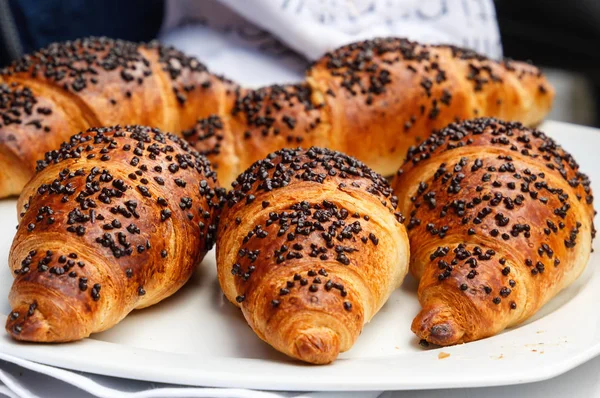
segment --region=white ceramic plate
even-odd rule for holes
[[[309,366],[288,359],[257,338],[237,309],[226,301],[219,288],[216,278],[214,254],[210,253],[189,283],[176,295],[153,307],[133,313],[113,329],[76,343],[53,345],[20,344],[13,341],[1,330],[0,351],[37,362],[88,372],[127,378],[194,385],[282,390],[358,390],[425,389],[513,384],[547,379],[567,371],[600,353],[600,253],[594,253],[584,274],[571,286],[556,297],[526,324],[485,340],[447,348],[426,350],[421,348],[408,327],[419,308],[416,296],[416,283],[410,276],[362,333],[356,345],[333,364],[326,366]],[[548,122],[541,128],[562,143],[576,158],[592,179],[594,192],[600,192],[600,131],[556,122]],[[7,264],[8,251],[15,231],[16,219],[15,201],[0,201],[0,312],[3,318],[9,310],[7,296],[12,280]],[[599,248],[597,239],[594,248]]]

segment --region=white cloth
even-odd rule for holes
[[[202,0],[167,0],[166,14],[160,40],[176,45],[185,52],[196,56],[214,72],[222,74],[247,86],[256,86],[300,80],[309,62],[342,45],[367,38],[391,36],[404,37],[422,42],[454,44],[474,49],[493,58],[500,58],[502,54],[501,43],[492,0]]]
[[[220,0],[225,4],[257,25],[277,36],[291,47],[311,60],[318,58],[324,53],[342,45],[369,38],[391,36],[405,37],[427,43],[447,43],[468,47],[496,58],[501,56],[500,39],[492,1],[488,0],[333,0],[326,1],[293,0]]]
[[[335,48],[354,41],[380,36],[399,36],[430,43],[447,43],[470,47],[493,57],[501,57],[500,41],[492,0],[234,0],[167,0],[167,10],[160,39],[179,48],[186,53],[196,56],[214,72],[223,74],[247,86],[299,81],[310,61]],[[0,393],[12,397],[43,397],[46,386],[54,379],[69,383],[59,388],[78,388],[73,396],[90,396],[124,398],[167,397],[254,397],[258,398],[316,396],[331,398],[336,396],[377,397],[381,392],[300,394],[263,392],[235,389],[194,388],[162,385],[158,388],[153,383],[125,380],[64,370],[34,363],[0,353],[0,373]],[[27,377],[18,377],[17,373],[24,373]]]
[[[194,397],[227,398],[363,398],[375,398],[382,392],[342,392],[336,393],[268,392],[239,389],[186,387],[115,378],[70,371],[40,364],[25,360],[6,354],[0,353],[0,384],[0,396],[4,394],[11,398],[15,397],[24,398],[45,398],[50,397],[48,390],[51,385],[54,390],[51,397],[63,398],[76,397],[129,398],[190,398]]]

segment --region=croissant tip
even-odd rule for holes
[[[414,320],[411,329],[419,338],[433,344],[444,346],[456,344],[460,342],[464,335],[465,331],[449,311],[447,307],[429,307],[422,310]]]
[[[300,332],[294,341],[294,350],[295,356],[303,361],[315,364],[327,364],[333,362],[339,354],[340,350],[339,337],[332,329],[324,327],[318,327],[316,328],[310,328]]]
[[[47,341],[48,327],[42,314],[37,310],[32,310],[28,308],[16,308],[12,310],[7,319],[5,328],[8,334],[14,339],[24,341]]]

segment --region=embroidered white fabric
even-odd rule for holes
[[[342,45],[369,38],[395,36],[430,43],[445,43],[471,48],[493,58],[500,58],[503,54],[492,0],[202,0],[166,0],[166,14],[161,33],[161,39],[198,58],[209,66],[212,71],[223,74],[247,86],[256,86],[300,80],[309,62]]]

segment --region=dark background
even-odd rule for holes
[[[590,124],[600,126],[600,59],[600,0],[495,0],[496,9],[503,45],[504,55],[516,59],[530,59],[536,64],[561,70],[581,76],[586,84],[588,93],[592,97]],[[578,107],[577,97],[583,95],[583,93],[573,92],[574,97],[572,106]]]

